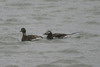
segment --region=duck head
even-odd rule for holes
[[[53,36],[51,31],[47,31],[47,32],[43,34],[46,35],[47,35],[47,39],[53,39]]]
[[[19,32],[26,33],[26,29],[25,28],[21,28],[21,31]]]
[[[50,31],[46,31],[48,32],[44,33],[44,35],[48,35],[53,33]]]

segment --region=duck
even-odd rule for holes
[[[25,28],[21,28],[21,29],[20,33],[21,31],[23,35],[22,36],[21,42],[22,41],[32,41],[33,39],[42,38],[44,38],[42,36],[34,35],[26,35],[26,29]]]
[[[61,33],[52,33],[50,30],[45,33],[43,34],[48,36],[45,38],[49,39],[53,39],[56,38],[61,39],[65,37],[68,37],[68,35],[76,34],[77,32],[69,34]]]

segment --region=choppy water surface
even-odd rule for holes
[[[0,0],[0,46],[0,67],[100,67],[100,1],[98,0]],[[54,32],[59,32],[68,33],[79,32],[79,34],[74,35],[70,37],[62,39],[46,40],[45,38],[41,40],[37,41],[27,42],[21,42],[21,40],[22,34],[19,32],[22,27],[25,27],[27,30],[27,34],[34,34],[41,35],[47,31],[48,30],[50,30]]]

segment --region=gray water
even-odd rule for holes
[[[0,0],[0,67],[100,67],[100,1],[98,0]],[[47,37],[43,35],[47,30],[51,30],[53,32],[68,33],[79,32],[79,33],[70,37],[62,39],[46,40],[45,37]],[[27,31],[27,34],[34,34],[41,35],[45,38],[43,39],[38,41],[34,41],[28,42],[30,41],[25,42],[21,42],[22,33],[19,32],[22,27],[25,27]]]

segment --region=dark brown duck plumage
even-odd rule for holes
[[[63,37],[67,36],[67,34],[59,33],[53,33],[50,31],[46,31],[48,32],[44,33],[44,35],[47,35],[47,39],[59,38],[63,38]]]
[[[21,41],[32,41],[32,39],[40,38],[44,38],[42,36],[34,35],[26,35],[26,29],[25,28],[21,28],[21,29],[20,33],[21,31],[23,35]]]
[[[59,33],[53,33],[50,31],[46,31],[48,32],[44,33],[44,35],[47,35],[47,39],[60,38],[58,39],[62,38],[67,37],[65,36],[76,34],[77,32],[69,34]]]

